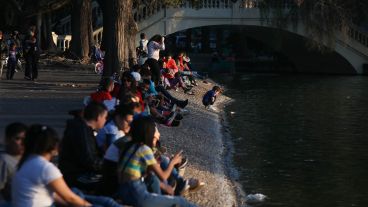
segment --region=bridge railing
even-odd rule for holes
[[[185,1],[177,8],[200,9],[232,9],[234,6],[245,9],[249,9],[260,8],[264,6],[261,0],[238,0],[236,3],[231,0],[203,0],[193,5],[190,1]],[[164,12],[166,8],[161,2],[157,1],[152,4],[143,4],[134,9],[133,13],[135,21],[138,23],[143,21],[147,19],[160,12]],[[355,26],[351,26],[349,30],[349,37],[356,41],[368,49],[368,32],[364,32]],[[71,39],[71,35],[59,35],[53,34],[55,42],[60,50],[66,50],[69,46]],[[270,7],[275,8],[283,8],[287,9],[296,6],[295,0],[286,0],[282,1],[277,1]],[[93,32],[93,37],[95,42],[101,42],[102,40],[103,28],[101,27]]]
[[[351,26],[349,29],[349,34],[350,38],[351,38],[358,42],[364,46],[368,48],[368,32],[364,32],[360,30],[360,29],[355,26]]]

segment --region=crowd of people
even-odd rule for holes
[[[126,71],[120,76],[102,78],[97,90],[84,99],[84,109],[69,111],[73,118],[67,121],[62,140],[58,137],[57,133],[49,126],[35,124],[30,126],[19,123],[12,123],[7,126],[5,132],[5,151],[0,154],[0,176],[1,206],[99,206],[112,207],[125,205],[146,207],[161,206],[196,206],[181,196],[187,192],[197,190],[205,184],[194,178],[185,179],[183,173],[188,162],[181,150],[172,156],[167,152],[167,148],[160,141],[160,133],[157,126],[159,124],[171,127],[176,127],[180,125],[181,121],[189,111],[185,109],[188,104],[188,99],[180,100],[171,95],[169,91],[182,88],[184,93],[191,94],[191,88],[197,85],[196,80],[191,71],[189,60],[184,53],[179,53],[177,61],[172,61],[171,54],[161,59],[159,51],[165,48],[163,36],[156,35],[148,41],[144,41],[139,49],[146,53],[146,60],[144,64],[134,66],[130,71]],[[206,107],[213,104],[221,89],[216,86],[204,95],[203,103]]]
[[[1,30],[0,33],[0,79],[3,75],[3,70],[7,80],[11,80],[14,78],[14,74],[19,71],[23,69],[20,59],[23,58],[25,62],[24,79],[36,81],[38,77],[38,67],[39,51],[38,44],[35,31],[37,30],[33,25],[24,36],[23,39],[18,31],[14,31],[9,34],[7,39]],[[6,73],[4,72],[6,68]]]

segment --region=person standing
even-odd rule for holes
[[[157,34],[150,39],[147,45],[148,53],[148,58],[146,62],[150,68],[151,72],[152,80],[155,84],[155,86],[157,86],[160,80],[161,76],[160,68],[159,63],[158,64],[160,50],[165,50],[164,37],[160,35]]]
[[[9,47],[9,52],[7,66],[8,69],[7,70],[6,76],[7,80],[9,80],[13,79],[13,78],[15,71],[18,60],[18,55],[16,50],[16,46],[15,43],[11,43]]]
[[[139,58],[139,65],[143,65],[144,63],[147,59],[148,50],[147,48],[148,40],[146,39],[146,35],[145,33],[141,33],[140,36],[141,40],[139,42],[139,47],[137,49],[137,54]]]
[[[3,69],[3,68],[5,64],[6,55],[7,49],[7,45],[5,40],[4,40],[2,31],[0,31],[0,78],[2,77]]]
[[[16,48],[16,52],[18,56],[16,66],[15,72],[22,70],[22,64],[20,60],[19,59],[22,55],[23,51],[20,38],[19,36],[19,32],[15,30],[16,31],[13,31],[10,37],[7,41],[7,45],[10,49],[10,46],[12,43],[15,44]]]
[[[26,63],[25,70],[25,77],[23,77],[27,80],[37,80],[38,76],[38,55],[39,49],[37,45],[37,41],[35,33],[33,30],[30,30],[28,35],[25,40],[24,45],[24,54]]]

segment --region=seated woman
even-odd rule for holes
[[[177,58],[177,59],[179,71],[181,75],[182,76],[188,78],[191,85],[197,86],[199,84],[197,84],[190,67],[189,66],[190,58],[186,56],[184,52],[180,52]]]
[[[90,95],[90,101],[92,101],[102,103],[108,108],[108,112],[109,111],[113,110],[116,105],[116,98],[113,98],[111,94],[109,94],[113,91],[114,87],[114,83],[113,79],[109,78],[105,78],[101,80],[100,89]]]
[[[166,170],[162,170],[155,158],[152,150],[156,145],[160,138],[160,134],[153,120],[149,117],[139,117],[132,122],[130,134],[131,133],[132,140],[127,144],[125,149],[122,153],[118,169],[120,186],[119,187],[119,195],[125,204],[144,207],[158,206],[163,207],[170,207],[174,205],[178,205],[182,207],[196,206],[194,204],[190,203],[180,196],[166,196],[149,193],[146,186],[142,180],[148,172],[154,172],[162,181],[166,181],[170,175],[175,165],[180,163],[182,159],[181,152],[177,153],[170,162]],[[173,190],[170,190],[169,194],[174,194]]]
[[[186,107],[188,103],[188,99],[184,100],[179,100],[174,97],[161,85],[155,86],[153,82],[151,80],[148,92],[151,94],[156,95],[156,96],[161,94],[162,95],[164,96],[166,100],[167,100],[172,104],[178,104],[176,105],[184,109]],[[151,73],[148,68],[143,68],[141,71],[141,76],[143,80],[146,79],[150,80],[151,78]]]
[[[18,170],[13,178],[12,189],[12,204],[14,207],[35,206],[54,206],[54,203],[60,204],[64,206],[92,206],[91,203],[75,194],[66,184],[60,171],[50,160],[58,154],[58,148],[59,140],[56,131],[49,127],[40,125],[33,125],[28,129],[24,143],[25,151],[18,165]],[[115,207],[120,206],[111,199],[104,197],[97,197],[93,196],[89,199],[94,200],[94,204]],[[89,196],[85,196],[86,200]]]
[[[185,93],[189,92],[190,90],[191,89],[187,87],[183,81],[180,75],[178,67],[174,59],[172,59],[171,55],[167,55],[166,60],[166,69],[164,73],[163,74],[164,78],[164,82],[168,89],[175,89],[179,87],[183,89]]]

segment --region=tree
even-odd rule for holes
[[[135,42],[135,38],[138,32],[138,28],[133,16],[133,9],[143,4],[151,8],[155,8],[163,6],[176,6],[182,3],[182,0],[165,0],[161,1],[157,0],[111,0],[107,1],[103,0],[97,0],[103,13],[103,25],[104,31],[102,39],[102,49],[106,51],[104,62],[104,76],[111,76],[114,72],[118,72],[121,67],[125,68],[129,67],[136,62]],[[202,1],[199,0],[190,0],[194,5]]]
[[[106,52],[104,62],[104,76],[111,76],[115,72],[119,72],[121,67],[129,67],[129,60],[135,57],[135,36],[137,32],[137,27],[132,15],[133,1],[131,0],[117,0],[103,1],[98,1],[103,12],[104,22],[103,44],[102,42],[103,48]]]
[[[30,25],[36,25],[37,29],[38,41],[41,47],[47,50],[56,48],[56,46],[52,40],[51,27],[50,17],[51,13],[67,5],[71,0],[36,0],[32,1],[20,0],[9,0],[8,3],[4,3],[0,10],[0,23],[1,27],[7,29],[11,30],[15,29],[23,31],[27,30]]]
[[[73,0],[72,2],[71,23],[72,34],[71,47],[70,49],[76,57],[80,58],[84,61],[88,61],[88,55],[90,50],[90,46],[93,44],[92,31],[92,11],[91,0]]]
[[[340,33],[347,35],[351,26],[358,24],[368,20],[367,8],[368,10],[368,2],[359,0],[295,0],[291,1],[277,0],[258,0],[258,5],[265,20],[279,27],[283,27],[290,23],[294,24],[298,24],[299,21],[303,22],[306,28],[308,36],[312,41],[308,42],[312,48],[324,49],[326,45],[331,48],[334,46],[336,35]],[[242,0],[245,6],[251,4],[253,0]],[[285,2],[289,6],[289,10],[285,10]]]

